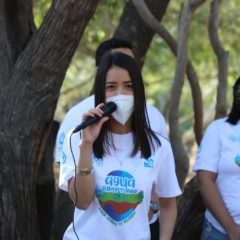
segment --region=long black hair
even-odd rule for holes
[[[125,54],[118,52],[107,52],[102,58],[99,65],[96,75],[94,86],[95,92],[95,106],[105,101],[105,93],[106,77],[108,70],[115,66],[122,68],[128,71],[132,82],[134,99],[133,124],[134,146],[132,152],[132,156],[136,155],[136,154],[140,149],[142,157],[147,158],[151,156],[152,151],[154,151],[156,146],[160,146],[161,142],[154,132],[150,127],[149,121],[146,109],[146,102],[145,98],[144,85],[140,69],[137,64],[133,58]],[[102,158],[105,154],[109,152],[109,147],[112,146],[114,147],[108,130],[109,128],[109,124],[107,121],[103,126],[98,137],[93,145],[93,151],[96,157]]]
[[[231,110],[228,116],[227,121],[228,122],[233,125],[236,125],[238,121],[240,118],[240,97],[239,93],[240,83],[240,76],[236,81],[233,87],[233,102]]]

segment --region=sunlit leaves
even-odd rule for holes
[[[52,1],[50,0],[37,0],[33,1],[33,6],[34,20],[37,27],[38,29],[42,23],[44,17],[51,5]]]
[[[92,86],[95,69],[94,58],[96,49],[99,44],[112,36],[122,13],[126,0],[102,0],[99,5],[93,18],[90,22],[86,30],[69,68],[63,85],[61,93],[67,92],[61,95],[58,108],[62,114],[57,117],[62,118],[65,111],[75,103],[80,98],[87,96]],[[189,35],[189,49],[188,54],[197,72],[204,97],[204,115],[215,114],[213,109],[215,98],[217,82],[217,61],[208,38],[208,21],[211,1],[206,1],[194,14]],[[146,94],[148,98],[153,103],[162,111],[166,110],[171,89],[175,71],[176,58],[169,49],[167,45],[159,36],[155,35],[145,60],[145,64],[143,70],[143,75],[146,87]],[[224,47],[229,53],[229,94],[228,98],[230,107],[231,99],[231,86],[236,78],[239,74],[240,50],[239,40],[240,26],[240,0],[229,0],[227,1],[221,1],[219,16],[219,37]],[[178,35],[178,20],[183,0],[171,0],[162,22],[167,30],[177,39]],[[191,126],[193,116],[191,91],[186,79],[181,100],[180,110],[181,118],[181,126],[185,129]],[[34,6],[35,23],[39,27],[47,11],[51,4],[52,0],[36,0]],[[73,86],[82,86],[68,92]],[[82,85],[87,79],[90,79],[88,84]]]

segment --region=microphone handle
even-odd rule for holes
[[[99,116],[96,116],[92,117],[87,120],[83,122],[74,129],[73,133],[75,133],[83,129],[92,124],[98,122],[96,121],[100,120],[100,117]]]
[[[92,124],[97,122],[97,121],[102,118],[98,116],[93,116],[95,117],[92,117],[83,122],[74,129],[72,133],[75,133],[79,131]],[[103,110],[103,116],[101,117],[109,116],[112,112],[116,110],[117,106],[114,102],[109,102],[103,107],[102,112]]]

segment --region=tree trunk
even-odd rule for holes
[[[178,174],[178,179],[181,187],[183,187],[188,172],[189,166],[189,160],[183,145],[179,128],[179,108],[181,95],[184,82],[184,77],[187,65],[188,53],[188,36],[190,25],[191,20],[193,13],[199,5],[203,3],[207,0],[197,0],[193,1],[187,0],[183,8],[179,24],[179,36],[178,45],[177,60],[174,79],[171,94],[169,108],[169,116],[170,134],[170,138],[176,163],[176,167]]]
[[[61,240],[63,239],[63,235],[65,231],[70,224],[73,220],[74,205],[68,194],[69,193],[62,190],[59,190],[56,195],[55,211],[53,228],[52,235],[52,240]]]
[[[37,223],[36,200],[36,190],[35,190],[38,166],[45,146],[48,133],[54,113],[61,85],[70,61],[78,44],[87,24],[94,12],[99,0],[77,1],[67,1],[55,0],[45,18],[41,27],[26,44],[18,53],[14,64],[4,64],[9,67],[1,68],[1,77],[0,104],[0,114],[1,118],[0,127],[0,147],[2,171],[0,173],[1,208],[0,213],[1,231],[1,239],[32,239],[36,240],[40,239],[39,228]],[[1,52],[4,46],[9,46],[9,40],[6,33],[1,40]],[[0,4],[0,11],[6,8],[6,1]],[[12,6],[18,8],[17,0]],[[30,1],[18,1],[24,4]],[[0,25],[3,30],[6,25]],[[12,59],[9,53],[9,59]]]
[[[196,141],[199,144],[202,137],[203,125],[203,107],[201,90],[198,79],[197,74],[190,60],[188,60],[187,64],[186,73],[191,87],[193,103],[194,115],[194,130]],[[132,0],[133,3],[142,19],[152,30],[160,35],[165,41],[175,56],[177,56],[177,42],[158,20],[155,18],[147,7],[143,0]]]
[[[220,1],[218,0],[213,0],[211,3],[211,10],[210,14],[208,30],[209,34],[209,38],[213,49],[216,55],[218,63],[218,78],[219,82],[217,92],[216,108],[215,119],[226,116],[227,112],[227,87],[228,65],[228,54],[224,49],[222,46],[218,36],[218,16]]]
[[[197,180],[195,176],[187,185],[182,196],[178,200],[178,215],[176,225],[173,236],[172,240],[196,240],[200,239],[200,236],[204,217],[205,207],[201,199],[201,197],[197,187]],[[226,100],[227,78],[228,66],[227,62],[228,54],[224,50],[219,40],[217,32],[217,24],[219,5],[219,0],[213,0],[211,4],[211,10],[208,29],[211,43],[218,60],[218,70],[219,84],[217,92],[217,98],[216,113],[215,118],[221,117],[226,114]],[[192,227],[185,227],[190,226]]]
[[[0,88],[8,82],[9,76],[11,73],[12,68],[15,63],[18,56],[26,45],[31,36],[35,30],[35,26],[33,21],[32,4],[32,0],[19,0],[13,1],[5,0],[1,0],[0,3],[0,57]]]
[[[199,240],[200,238],[204,216],[205,208],[202,202],[202,200],[199,192],[197,186],[197,180],[195,176],[186,186],[184,192],[179,198],[177,202],[178,213],[175,227],[173,235],[172,240]]]
[[[133,45],[133,49],[134,55],[140,66],[143,66],[145,57],[148,49],[153,38],[154,34],[153,30],[146,25],[143,21],[140,16],[137,12],[131,1],[128,1],[125,6],[124,11],[121,17],[119,25],[116,30],[114,36],[122,38],[130,41]],[[144,0],[150,10],[156,18],[160,21],[165,13],[170,0]]]
[[[40,230],[41,239],[46,240],[50,239],[52,227],[54,211],[55,184],[53,168],[53,161],[54,149],[57,132],[59,128],[59,122],[53,121],[50,131],[50,134],[48,135],[47,146],[42,159],[39,167],[38,172],[36,191],[37,213],[39,226]]]

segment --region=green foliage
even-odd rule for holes
[[[201,85],[204,103],[204,109],[205,119],[213,119],[215,111],[214,109],[216,99],[217,77],[218,71],[217,60],[210,43],[208,35],[208,22],[210,11],[210,1],[206,1],[195,13],[192,20],[189,36],[189,48],[188,52],[189,58],[192,62],[196,71]],[[166,44],[162,41],[160,37],[156,36],[152,43],[148,53],[144,68],[144,77],[147,83],[147,94],[151,97],[151,101],[163,111],[167,106],[170,94],[172,82],[175,72],[175,63],[176,59],[171,52]],[[239,9],[240,2],[235,0],[221,2],[219,15],[219,29],[218,29],[220,40],[225,50],[229,51],[229,71],[228,104],[230,108],[232,96],[232,91],[231,87],[239,74],[239,58],[240,46],[238,42],[240,14]],[[192,98],[190,88],[186,77],[181,99],[180,112],[180,128],[184,132],[192,128],[193,111],[192,110]],[[164,16],[163,23],[170,33],[177,39],[178,33],[178,23],[180,8],[184,1],[171,1],[166,15]]]
[[[33,8],[34,20],[37,27],[38,29],[41,25],[45,15],[50,7],[52,2],[51,0],[38,0],[33,1]]]
[[[102,0],[99,5],[94,16],[88,26],[72,61],[63,84],[56,114],[56,119],[62,119],[65,112],[75,103],[88,95],[91,89],[95,73],[95,65],[94,61],[95,51],[98,45],[104,40],[112,37],[124,7],[126,0]],[[197,72],[202,90],[204,102],[204,110],[205,118],[212,119],[214,114],[217,82],[217,60],[210,43],[208,36],[208,21],[210,10],[210,1],[206,1],[201,7],[199,7],[193,16],[189,36],[189,49],[188,54]],[[158,107],[162,112],[167,113],[169,98],[175,71],[176,58],[169,49],[166,43],[156,34],[148,51],[143,70],[143,75],[145,82],[148,101]],[[229,53],[229,89],[228,95],[229,107],[231,104],[231,87],[239,73],[239,60],[240,45],[238,45],[240,28],[240,1],[236,0],[222,1],[220,8],[219,19],[219,32],[220,40],[225,48]],[[191,90],[186,78],[181,99],[180,116],[181,129],[184,133],[192,127],[193,115]],[[171,34],[177,39],[178,33],[178,22],[180,11],[184,1],[171,1],[162,22]],[[35,13],[35,23],[39,27],[51,3],[51,0],[40,0],[35,2],[34,15]]]

